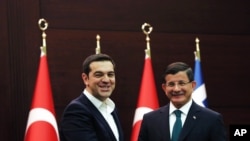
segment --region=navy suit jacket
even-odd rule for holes
[[[85,94],[82,93],[79,97],[71,101],[69,105],[65,108],[60,125],[59,131],[60,135],[60,140],[63,141],[116,141],[116,139],[111,129],[106,121],[102,115],[98,110],[85,95]],[[119,135],[119,141],[123,141],[124,140],[123,133],[119,119],[117,113],[117,109],[115,109],[112,114],[116,123],[118,129]]]
[[[218,113],[207,108],[202,107],[198,105],[193,101],[180,134],[179,141],[225,141],[227,140],[226,133],[224,125],[221,114]],[[170,137],[169,114],[169,104],[163,107],[162,107],[157,110],[151,112],[144,115],[138,139],[138,141],[171,141]]]

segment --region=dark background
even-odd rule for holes
[[[42,43],[41,32],[37,25],[39,18],[45,18],[50,24],[46,31],[47,37],[47,53],[57,120],[59,122],[63,110],[70,100],[80,95],[84,87],[81,78],[81,63],[89,55],[95,53],[96,41],[96,35],[101,34],[101,51],[112,56],[116,62],[117,66],[116,74],[117,86],[112,97],[119,109],[126,140],[130,140],[131,129],[141,81],[145,55],[144,51],[146,47],[145,36],[142,32],[141,25],[146,22],[150,23],[153,27],[153,31],[150,35],[152,61],[160,106],[164,105],[169,101],[161,89],[160,79],[162,72],[166,65],[175,61],[183,61],[194,67],[195,38],[199,37],[200,41],[201,57],[204,80],[206,85],[209,107],[223,114],[227,130],[231,124],[250,124],[250,96],[249,88],[250,70],[248,58],[250,51],[250,0],[244,0],[211,0],[207,1],[193,0],[186,1],[176,0],[160,0],[156,1],[146,0],[119,0],[4,0],[0,0],[0,64],[1,68],[0,79],[0,140],[9,141],[19,141],[23,140],[25,130],[33,94],[40,57],[40,47]]]

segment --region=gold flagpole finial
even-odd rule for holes
[[[46,35],[45,31],[48,27],[48,24],[46,20],[42,18],[43,19],[39,19],[38,24],[38,25],[40,29],[41,31],[42,29],[42,39],[43,43],[41,47],[40,46],[42,54],[41,55],[45,54],[46,56]]]
[[[198,37],[197,36],[195,40],[196,44],[196,51],[194,52],[195,56],[195,58],[200,60],[201,58],[200,59],[200,54],[199,41]]]
[[[101,53],[100,42],[100,35],[98,33],[96,37],[97,43],[97,45],[95,50],[96,52],[96,54],[100,54]]]
[[[141,28],[142,28],[142,30],[146,36],[147,48],[145,50],[146,58],[149,57],[151,57],[150,46],[150,41],[149,34],[152,32],[153,28],[150,24],[146,23],[144,23]]]

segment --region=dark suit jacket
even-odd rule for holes
[[[204,108],[198,105],[193,101],[184,124],[182,130],[180,134],[179,141],[226,141],[226,133],[224,125],[221,114],[218,113],[207,108]],[[138,141],[170,141],[169,116],[169,104],[163,107],[162,107],[157,110],[151,112],[144,115],[138,139]]]
[[[71,103],[66,107],[64,112],[62,118],[59,130],[60,136],[60,140],[63,141],[116,141],[116,139],[111,129],[106,121],[102,115],[98,110],[84,94],[82,93],[79,97],[71,101]],[[116,108],[112,114],[116,123],[118,129],[119,135],[119,141],[123,141],[124,140],[123,136],[123,132],[120,123],[120,122],[118,118],[117,111]]]

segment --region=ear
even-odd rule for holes
[[[192,88],[195,89],[196,85],[196,81],[193,81],[192,84]]]
[[[166,84],[163,83],[162,86],[163,91],[166,93]]]
[[[83,82],[87,87],[88,84],[88,75],[86,73],[82,73],[81,75]]]

